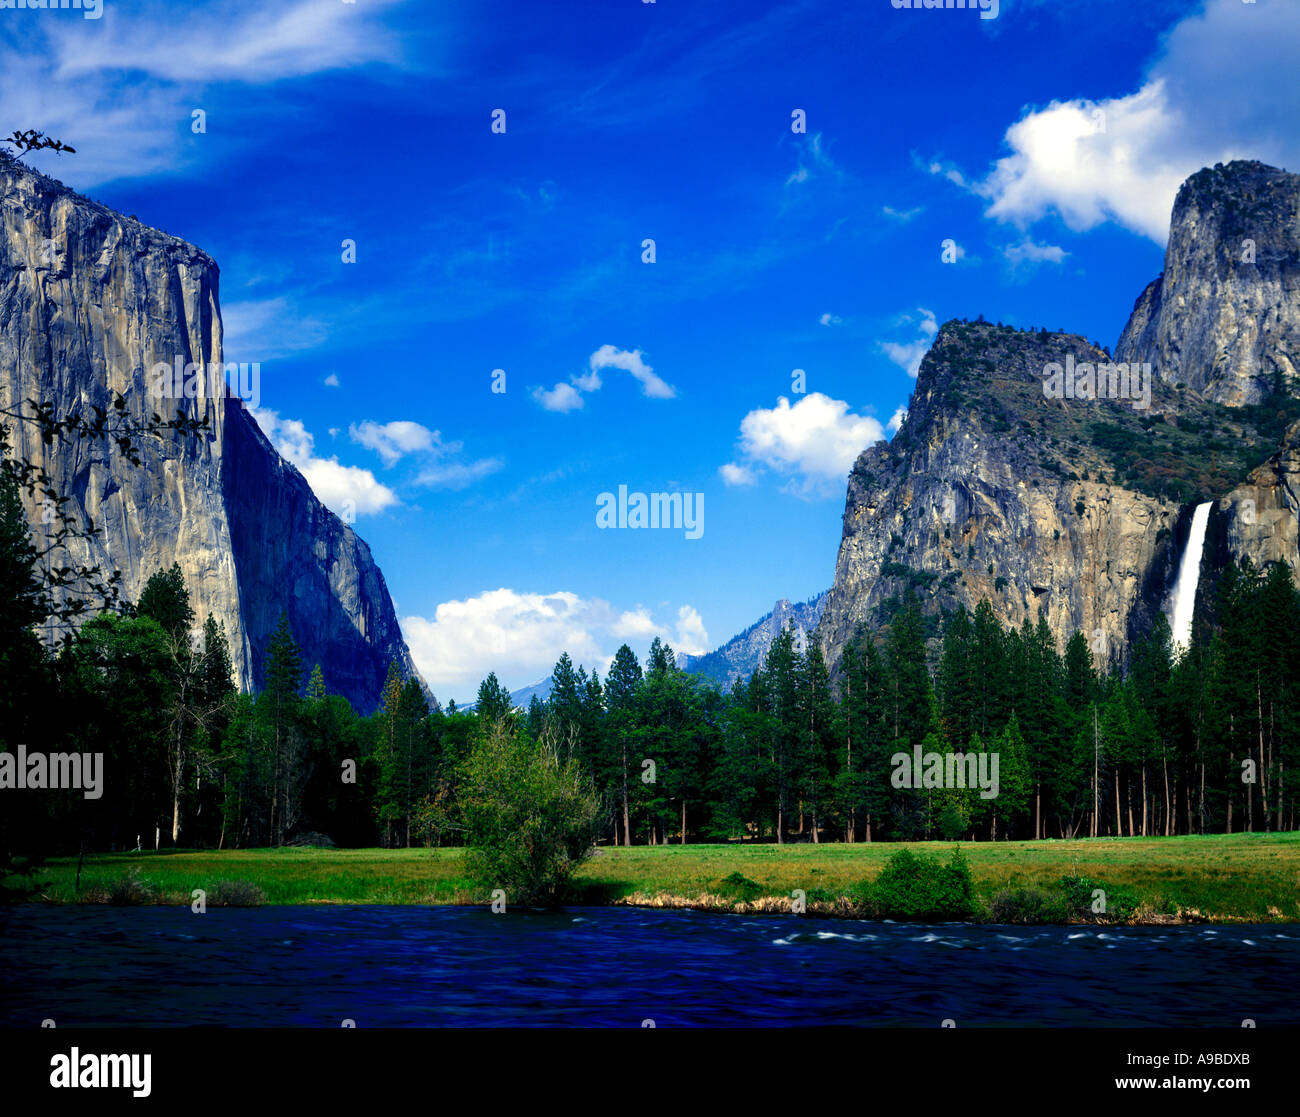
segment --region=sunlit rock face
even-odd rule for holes
[[[1299,567],[1300,423],[1286,432],[1286,412],[1264,413],[1299,386],[1295,364],[1300,347],[1300,177],[1252,162],[1199,171],[1182,187],[1173,213],[1165,273],[1141,294],[1113,355],[1078,335],[956,320],[943,326],[920,368],[906,420],[894,439],[864,449],[850,474],[835,578],[817,635],[834,669],[856,631],[884,626],[910,590],[931,616],[987,598],[1003,624],[1018,625],[1043,613],[1059,643],[1082,631],[1098,657],[1122,659],[1133,638],[1149,630],[1157,613],[1166,612],[1196,503],[1213,499],[1204,563],[1212,570],[1241,557]],[[1072,368],[1126,366],[1130,384],[1102,392],[1100,374],[1091,393],[1053,391],[1049,371],[1069,360]]]
[[[1165,381],[1183,384],[1210,399],[1233,405],[1259,403],[1281,382],[1294,391],[1298,387],[1296,362],[1300,355],[1300,177],[1256,162],[1235,162],[1198,171],[1179,190],[1172,217],[1164,273],[1145,289],[1117,346],[1116,359],[1150,361]]]
[[[212,614],[226,626],[238,683],[245,690],[261,685],[267,644],[282,611],[286,612],[307,666],[320,663],[328,687],[367,711],[375,707],[391,659],[417,679],[383,579],[364,540],[318,501],[299,472],[275,452],[239,399],[219,389],[177,399],[160,396],[157,365],[218,364],[223,360],[217,264],[200,249],[76,194],[6,156],[0,159],[0,402],[9,407],[28,400],[52,403],[58,416],[110,407],[119,393],[133,418],[182,413],[207,421],[207,433],[139,439],[140,466],[133,465],[110,443],[64,438],[45,448],[33,424],[9,423],[15,453],[46,468],[57,490],[100,531],[93,540],[70,542],[67,563],[121,571],[124,598],[135,601],[151,574],[179,563],[198,618]],[[28,519],[41,531],[41,508],[31,505]]]

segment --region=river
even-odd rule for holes
[[[49,1018],[58,1026],[342,1026],[577,1026],[890,1026],[1120,1026],[1239,1027],[1247,1017],[1269,1027],[1300,1024],[1300,928],[1296,926],[1024,927],[954,924],[929,926],[786,916],[744,916],[628,908],[570,908],[558,913],[493,913],[482,907],[305,906],[219,909],[29,905],[0,910],[0,1026],[34,1027]]]

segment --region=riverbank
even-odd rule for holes
[[[1136,923],[1221,922],[1300,922],[1300,833],[1027,842],[958,843],[969,864],[984,917],[1000,921],[1044,921],[1015,897],[1034,892],[1049,898],[1060,894],[1064,878],[1075,878],[1125,897],[1132,909],[1113,921]],[[240,903],[239,889],[221,888],[221,881],[253,885],[252,897],[268,904],[477,904],[488,898],[466,877],[460,849],[342,850],[286,849],[100,854],[85,857],[78,890],[76,857],[50,859],[36,876],[45,885],[34,899],[51,903],[124,902],[189,904],[194,889]],[[695,845],[599,849],[577,874],[573,903],[688,908],[730,912],[789,911],[798,890],[809,914],[863,918],[860,885],[875,878],[891,854],[904,847],[946,861],[954,842],[811,845]]]

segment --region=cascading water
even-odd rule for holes
[[[1194,608],[1209,513],[1212,502],[1205,502],[1198,505],[1194,511],[1186,546],[1181,558],[1172,598],[1172,641],[1175,648],[1185,651],[1190,643]]]

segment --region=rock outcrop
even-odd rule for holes
[[[9,422],[11,446],[18,455],[43,467],[72,506],[100,531],[92,541],[71,541],[65,556],[69,563],[122,571],[123,597],[134,601],[153,572],[179,564],[199,619],[212,615],[225,624],[239,686],[247,690],[261,685],[266,645],[282,611],[286,612],[307,666],[320,662],[327,685],[367,712],[376,705],[390,660],[396,659],[407,677],[417,677],[383,579],[365,542],[315,498],[303,477],[273,449],[239,399],[222,387],[177,400],[158,397],[158,364],[220,364],[223,360],[217,265],[200,249],[98,205],[6,156],[0,158],[0,404],[11,409],[31,400],[52,404],[58,416],[110,407],[116,394],[124,398],[130,418],[181,413],[207,422],[201,436],[145,437],[140,443],[140,465],[129,464],[111,443],[62,437],[46,448],[31,423]],[[28,507],[29,521],[40,526],[40,508]]]
[[[1175,206],[1164,275],[1141,295],[1113,357],[1080,336],[965,322],[946,323],[922,363],[906,419],[894,438],[863,451],[849,479],[836,573],[818,635],[833,671],[857,630],[885,625],[907,593],[916,594],[931,615],[988,599],[1004,625],[1018,625],[1042,611],[1060,643],[1081,630],[1101,658],[1122,657],[1133,637],[1148,630],[1167,599],[1196,502],[1216,500],[1205,563],[1248,557],[1258,564],[1281,560],[1299,569],[1300,423],[1283,432],[1299,413],[1295,362],[1300,347],[1300,178],[1253,162],[1201,171],[1183,186]],[[1127,384],[1087,385],[1081,369],[1126,366]],[[1079,391],[1065,391],[1053,373],[1061,365],[1078,373]]]
[[[1163,274],[1143,291],[1116,348],[1117,361],[1150,361],[1158,376],[1169,384],[1184,384],[1207,398],[1232,405],[1260,403],[1280,384],[1293,391],[1300,387],[1296,365],[1300,350],[1300,177],[1256,162],[1236,162],[1202,170],[1189,178],[1178,193],[1173,212]]]

